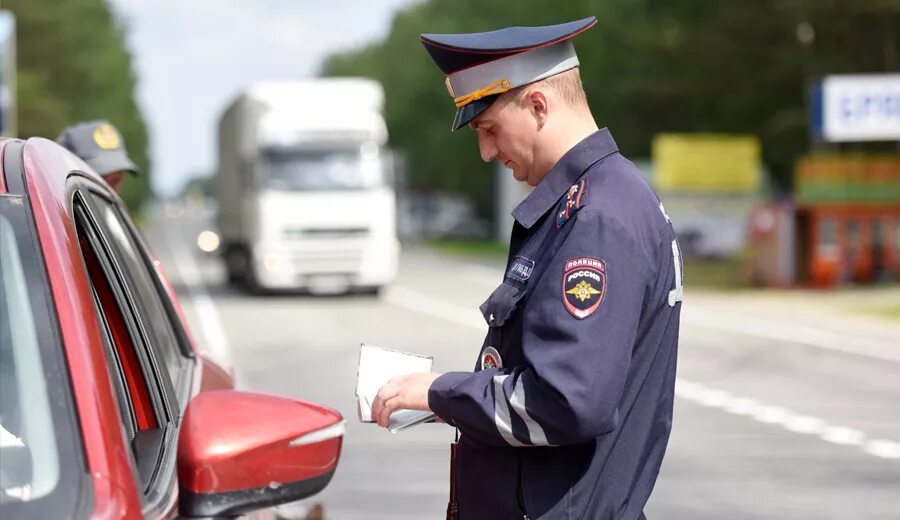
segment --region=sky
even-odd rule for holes
[[[419,0],[109,0],[123,25],[138,81],[137,98],[150,132],[150,153],[153,163],[153,188],[159,195],[175,194],[191,176],[211,174],[215,167],[215,141],[216,123],[221,112],[245,87],[257,81],[306,78],[316,75],[323,59],[333,52],[359,47],[387,35],[395,12]]]

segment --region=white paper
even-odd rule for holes
[[[371,416],[371,406],[380,388],[389,380],[397,376],[413,373],[431,372],[433,358],[426,356],[393,350],[362,344],[360,348],[356,393],[359,421],[364,422],[374,422]],[[424,411],[408,410],[397,410],[391,416],[390,431],[396,432],[426,421],[434,417],[433,413]]]
[[[25,447],[24,442],[18,437],[7,430],[0,424],[0,448],[5,447]]]

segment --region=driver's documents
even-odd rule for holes
[[[433,358],[416,354],[387,349],[361,343],[360,349],[356,395],[359,418],[361,422],[374,422],[371,413],[371,407],[379,390],[386,382],[395,377],[412,373],[431,372]],[[415,410],[397,410],[390,415],[389,431],[395,433],[433,419],[437,416],[433,412]]]

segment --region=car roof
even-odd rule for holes
[[[53,190],[54,199],[64,200],[66,191],[65,186],[69,173],[75,171],[97,182],[102,186],[107,187],[107,185],[101,176],[90,167],[87,163],[71,152],[54,141],[39,137],[27,139],[25,147],[26,175],[31,176],[43,175],[47,177]],[[41,159],[29,161],[29,159],[38,157]],[[56,172],[66,172],[61,174]],[[106,190],[111,193],[111,189]]]
[[[50,191],[40,193],[45,197],[49,196],[60,201],[65,200],[65,181],[71,172],[76,172],[97,182],[104,187],[108,187],[103,178],[84,161],[68,150],[54,141],[40,137],[32,137],[24,141],[23,159],[25,163],[25,174],[28,180],[32,180],[36,177],[45,177],[49,182],[45,185]],[[11,188],[12,182],[6,178],[9,173],[0,176],[0,193],[7,193]],[[18,139],[8,138],[0,138],[0,148],[5,150],[10,143],[23,141]],[[29,182],[30,186],[35,187],[33,183]],[[106,190],[112,194],[111,189]]]

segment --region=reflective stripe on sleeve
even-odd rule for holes
[[[529,432],[530,442],[534,445],[548,446],[550,445],[542,428],[527,412],[526,405],[524,387],[521,383],[520,379],[516,379],[513,393],[509,401],[513,408],[525,424]]]
[[[526,445],[515,438],[512,431],[512,424],[509,409],[503,388],[503,382],[509,375],[497,375],[493,377],[494,389],[494,399],[495,411],[494,416],[495,424],[500,434],[507,443],[515,447],[522,447]]]

